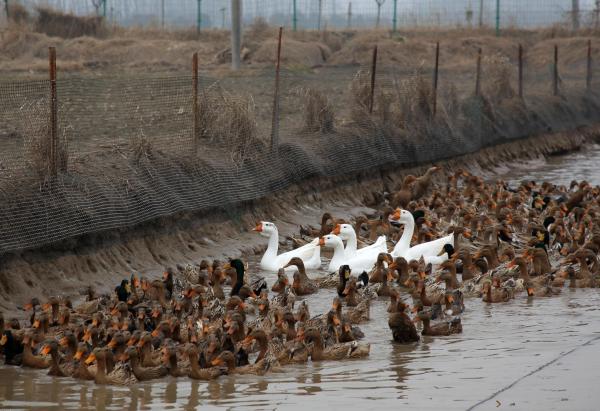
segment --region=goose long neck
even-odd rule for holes
[[[394,252],[397,253],[401,251],[405,251],[410,248],[410,244],[414,231],[415,224],[412,218],[404,224],[404,230],[402,235],[400,239],[394,248]]]
[[[354,232],[350,232],[347,240],[345,249],[347,253],[355,253],[357,250],[357,240],[356,233]]]
[[[276,256],[278,252],[279,239],[278,238],[278,230],[274,230],[270,235],[268,243],[268,247],[265,253],[265,257],[267,255],[272,256]]]

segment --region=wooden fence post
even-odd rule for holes
[[[553,75],[553,94],[554,96],[558,96],[559,92],[558,81],[558,75],[559,77],[558,70],[558,45],[554,45],[554,54]]]
[[[58,168],[57,153],[58,138],[57,137],[57,95],[56,72],[56,51],[55,47],[49,47],[49,69],[50,91],[50,130],[48,138],[49,138],[49,163],[50,173],[52,177],[56,177]]]
[[[591,40],[592,39],[588,40],[587,61],[587,68],[586,83],[586,87],[588,91],[590,91],[592,87],[592,49]]]
[[[198,54],[197,52],[193,54],[192,65],[192,84],[193,106],[193,154],[197,155],[198,150],[199,136],[199,115],[198,108],[199,110],[198,101]]]
[[[519,44],[518,55],[518,94],[519,98],[523,99],[524,95],[523,82],[523,48],[521,44]]]
[[[480,48],[479,47],[477,60],[476,77],[475,94],[476,96],[480,96],[481,92],[481,71],[482,53],[482,49]]]
[[[433,101],[432,104],[433,116],[435,117],[437,110],[437,96],[438,90],[439,68],[439,62],[440,46],[439,42],[436,43],[435,62],[434,71],[432,97]]]
[[[278,42],[276,62],[275,85],[273,108],[272,118],[271,141],[271,150],[273,151],[277,150],[279,143],[279,94],[280,72],[281,52],[283,27],[279,28]]]
[[[377,62],[378,48],[376,44],[373,51],[372,65],[371,68],[371,85],[370,96],[369,109],[369,113],[372,114],[374,107],[374,100],[375,86],[376,78]]]

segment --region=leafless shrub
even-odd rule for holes
[[[62,12],[48,8],[41,7],[37,9],[38,15],[35,25],[35,31],[52,36],[66,38],[72,38],[85,36],[96,37],[100,37],[106,34],[103,17],[99,16],[77,16],[73,14]]]
[[[335,115],[333,107],[326,95],[319,91],[313,88],[309,88],[301,91],[301,95],[303,99],[304,105],[303,113],[304,125],[306,131],[313,132],[330,133],[334,131]]]

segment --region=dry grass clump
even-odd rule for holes
[[[515,72],[515,67],[507,57],[496,54],[494,55],[484,57],[483,64],[485,76],[483,80],[484,86],[484,94],[494,101],[499,101],[512,98],[516,95],[511,83],[511,75],[514,70]]]
[[[230,154],[233,163],[239,166],[243,165],[244,161],[260,152],[264,145],[259,136],[254,102],[251,98],[230,95],[218,87],[212,87],[204,92],[202,97],[199,101],[199,109],[200,127],[199,134],[201,142],[207,142],[220,148],[226,149]]]
[[[335,114],[333,106],[326,95],[318,90],[313,88],[309,88],[301,91],[301,97],[303,100],[304,105],[303,110],[303,122],[306,131],[313,132],[330,133],[334,131],[335,119]]]
[[[27,115],[28,121],[23,121],[23,130],[21,134],[23,135],[23,149],[25,161],[28,163],[28,167],[41,181],[50,175],[50,137],[49,106],[47,98],[43,98],[23,108],[23,112]],[[66,170],[68,158],[68,151],[67,142],[64,135],[59,139],[57,151],[57,170]]]
[[[101,37],[106,35],[103,18],[98,16],[93,16],[81,17],[68,13],[64,13],[48,8],[37,8],[38,16],[35,25],[35,31],[47,34],[45,35],[66,38],[73,38],[85,36],[96,37]]]
[[[355,75],[350,84],[351,110],[352,122],[359,126],[369,128],[374,126],[374,124],[369,111],[370,107],[371,91],[370,79],[371,77],[370,71],[366,70],[359,70]]]
[[[145,135],[141,130],[140,132],[130,137],[129,145],[132,153],[132,158],[134,163],[139,164],[143,158],[149,159],[152,158],[154,149],[152,143]]]

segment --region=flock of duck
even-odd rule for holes
[[[152,280],[132,274],[109,295],[97,295],[93,289],[87,289],[85,300],[74,306],[68,297],[51,297],[43,304],[34,297],[23,307],[29,319],[6,319],[0,314],[1,349],[5,364],[49,370],[49,375],[123,385],[170,376],[209,380],[228,374],[264,374],[292,363],[367,357],[371,346],[364,342],[360,324],[369,321],[372,300],[388,299],[388,325],[394,342],[411,343],[420,340],[420,335],[443,336],[462,332],[461,316],[467,298],[480,298],[488,304],[504,303],[516,298],[552,297],[563,288],[597,287],[600,264],[597,257],[600,247],[600,189],[585,182],[574,182],[568,187],[527,181],[514,188],[504,182],[486,183],[482,178],[461,170],[447,174],[447,183],[432,184],[433,176],[441,170],[434,166],[421,177],[407,176],[395,192],[383,195],[376,213],[347,222],[324,213],[320,227],[303,226],[293,239],[295,250],[278,254],[280,240],[276,225],[263,220],[253,230],[268,238],[268,246],[260,264],[262,270],[278,273],[274,284],[249,273],[248,265],[238,258],[225,263],[206,261],[177,270],[167,269],[162,279]],[[305,297],[324,288],[338,288],[329,310],[312,317]],[[306,272],[323,268],[322,253],[328,254],[326,268],[331,275],[309,277]]]

